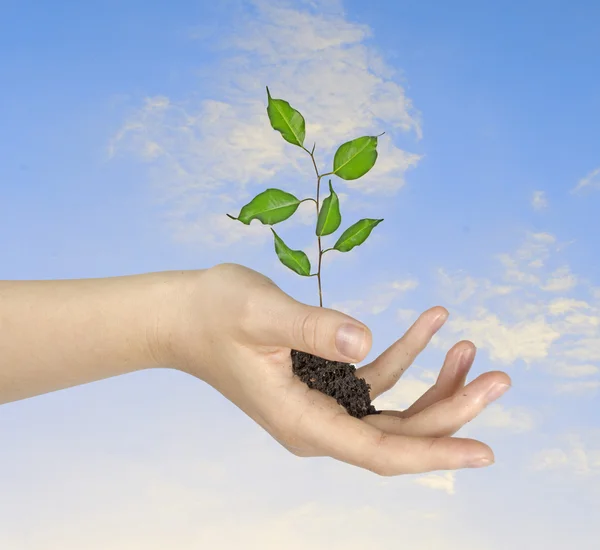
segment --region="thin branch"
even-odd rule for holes
[[[303,147],[306,152],[308,152],[311,158],[317,179],[317,194],[315,204],[316,202],[317,220],[320,212],[320,185],[321,179],[324,175],[320,175],[318,169],[314,155],[314,153],[316,146],[316,142],[311,152]],[[320,307],[323,307],[322,290],[321,272],[322,262],[322,256],[323,254],[322,249],[321,238],[322,237],[318,236],[318,249],[319,253],[318,260],[318,269],[317,273],[319,296],[319,301]]]

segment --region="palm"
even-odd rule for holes
[[[498,383],[510,384],[509,376],[501,372],[485,373],[465,386],[465,380],[474,358],[474,346],[469,342],[461,342],[450,349],[435,385],[405,411],[389,411],[359,419],[352,417],[330,397],[309,388],[292,373],[290,347],[307,352],[327,347],[341,318],[339,312],[304,305],[290,298],[269,279],[254,271],[235,264],[222,264],[205,272],[203,287],[211,290],[186,299],[194,323],[183,323],[179,345],[173,346],[180,351],[177,361],[179,368],[202,378],[233,402],[294,454],[301,456],[328,456],[385,475],[455,469],[482,464],[480,459],[492,460],[493,455],[488,446],[476,440],[449,437],[485,408],[487,392]],[[372,399],[392,388],[445,321],[448,312],[440,307],[427,310],[401,338],[373,362],[358,369],[356,374],[370,385]],[[200,308],[221,313],[213,317],[198,317],[195,311]],[[197,333],[206,334],[201,342],[197,337]]]
[[[387,475],[396,473],[400,470],[405,473],[462,467],[460,457],[487,446],[478,441],[449,437],[480,413],[485,406],[483,396],[494,383],[510,383],[508,376],[500,371],[483,374],[465,387],[466,378],[475,356],[475,349],[472,343],[465,341],[458,343],[448,352],[436,383],[405,411],[384,411],[379,415],[370,415],[360,420],[352,417],[330,397],[309,388],[291,373],[288,348],[271,349],[268,353],[252,353],[254,361],[265,374],[261,380],[261,384],[243,409],[285,447],[297,456],[330,456]],[[371,387],[371,399],[375,398],[393,387],[417,356],[426,346],[432,337],[431,318],[440,314],[435,308],[423,314],[404,336],[375,360],[357,370],[357,376],[365,379]]]

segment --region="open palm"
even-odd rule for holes
[[[487,445],[477,440],[451,437],[459,429],[478,415],[488,403],[499,397],[510,384],[510,378],[504,372],[489,372],[464,385],[475,356],[475,346],[467,341],[459,342],[448,352],[436,383],[405,411],[388,411],[358,419],[351,416],[332,398],[316,390],[310,389],[292,373],[290,350],[295,349],[333,360],[340,360],[329,344],[339,323],[349,318],[340,312],[304,305],[292,299],[267,278],[256,272],[230,263],[214,279],[210,294],[204,297],[205,302],[213,300],[226,315],[211,317],[202,329],[208,334],[197,353],[188,347],[187,371],[204,379],[258,423],[285,447],[297,456],[329,456],[385,476],[484,466],[493,463],[493,453]],[[356,375],[370,384],[372,400],[392,388],[447,319],[447,310],[435,307],[423,313],[403,336],[374,361],[358,369]],[[196,357],[202,357],[213,366],[200,372],[193,372]]]

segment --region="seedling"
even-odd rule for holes
[[[305,118],[285,100],[272,98],[267,86],[267,112],[272,128],[279,132],[285,141],[300,148],[310,156],[316,175],[316,198],[311,197],[300,199],[288,192],[278,189],[270,188],[259,194],[243,207],[237,217],[227,214],[229,218],[248,225],[255,219],[266,225],[272,226],[292,217],[301,203],[311,201],[315,203],[317,216],[315,232],[318,244],[318,265],[315,273],[311,273],[311,266],[308,256],[301,250],[294,250],[287,245],[272,227],[275,251],[280,261],[287,267],[299,275],[306,277],[318,277],[319,307],[323,307],[322,288],[322,259],[325,254],[336,251],[345,253],[364,243],[374,229],[383,219],[364,218],[349,226],[339,237],[332,247],[323,249],[322,238],[333,234],[339,229],[342,219],[338,197],[329,178],[329,195],[320,203],[321,180],[328,176],[336,176],[344,180],[357,180],[369,172],[376,162],[378,138],[382,135],[360,137],[341,145],[334,155],[332,172],[320,173],[315,158],[316,143],[310,151],[304,146],[305,136]],[[335,398],[353,416],[358,418],[377,412],[370,403],[369,388],[365,381],[354,376],[355,367],[347,363],[332,362],[309,354],[292,350],[293,371],[309,386]]]

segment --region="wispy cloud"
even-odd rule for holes
[[[549,367],[549,372],[557,376],[565,378],[581,378],[589,376],[594,376],[600,374],[600,369],[598,366],[591,364],[571,364],[567,362],[555,361]]]
[[[380,142],[380,159],[364,180],[336,183],[340,188],[362,193],[395,194],[404,184],[404,173],[418,163],[420,156],[394,146],[394,134],[410,132],[418,139],[422,136],[420,117],[393,70],[373,47],[365,44],[371,33],[369,27],[347,21],[338,2],[294,2],[255,0],[250,3],[253,17],[241,18],[220,42],[218,67],[213,76],[211,94],[219,98],[194,100],[193,89],[183,101],[162,97],[148,98],[123,126],[110,145],[110,154],[128,153],[148,163],[157,192],[168,202],[167,220],[176,238],[212,246],[225,246],[250,237],[258,241],[271,237],[264,227],[241,230],[223,215],[269,185],[284,185],[288,191],[305,195],[305,181],[314,174],[307,153],[284,142],[270,126],[267,118],[265,84],[269,86],[274,97],[284,98],[303,113],[307,121],[307,144],[317,143],[316,156],[323,170],[327,167],[336,148],[343,142],[365,134],[373,135],[386,131]]]
[[[417,288],[419,283],[415,278],[408,278],[378,283],[368,290],[364,299],[339,302],[332,304],[332,308],[352,316],[364,314],[377,315],[385,311],[390,307],[392,303],[398,299],[404,294]]]
[[[581,477],[588,478],[592,476],[600,476],[600,446],[587,444],[583,440],[582,434],[569,434],[559,438],[564,440],[564,443],[558,446],[544,449],[535,454],[532,459],[530,465],[531,469],[535,471],[563,471],[576,476]]]
[[[556,383],[555,388],[556,392],[560,394],[572,394],[593,393],[597,391],[600,387],[600,380],[590,380],[586,381],[573,381],[561,383]]]
[[[433,342],[444,347],[451,345],[456,337],[468,339],[487,352],[492,361],[505,365],[521,361],[528,365],[536,365],[555,376],[573,378],[597,376],[600,363],[600,307],[595,298],[594,289],[582,278],[573,273],[569,265],[561,260],[562,247],[554,236],[547,233],[529,233],[515,252],[496,255],[501,268],[494,279],[477,278],[464,271],[450,274],[442,270],[437,275],[442,295],[454,297],[454,308],[446,329]],[[563,393],[576,393],[596,388],[597,379],[584,382],[559,382],[555,389]]]
[[[399,322],[407,324],[413,322],[417,319],[418,315],[418,311],[408,308],[400,308],[396,310],[396,318]]]
[[[541,360],[547,357],[552,343],[561,336],[541,314],[514,322],[508,322],[487,309],[481,308],[478,313],[470,316],[459,316],[453,319],[449,326],[453,332],[469,338],[476,342],[478,346],[488,351],[492,360],[507,364],[511,364],[520,359],[527,363]]]
[[[532,196],[531,203],[533,209],[537,211],[542,210],[548,207],[548,201],[546,195],[544,191],[535,191]]]
[[[577,277],[570,272],[570,268],[567,266],[562,266],[553,273],[552,274],[541,288],[546,291],[551,292],[564,292],[572,289],[577,283]]]
[[[536,426],[537,422],[534,413],[527,408],[521,406],[507,407],[500,403],[491,403],[480,415],[468,424],[469,431],[474,428],[499,429],[513,433],[524,433],[533,430]]]
[[[577,193],[585,189],[600,189],[600,167],[589,173],[579,181],[572,191],[573,193]]]
[[[420,376],[413,374],[405,374],[402,378],[393,388],[382,395],[376,398],[373,402],[376,407],[381,410],[405,410],[431,387],[435,381],[435,376],[433,381],[421,374]],[[416,371],[417,367],[413,366],[410,371]]]
[[[433,489],[445,492],[449,495],[454,495],[456,491],[455,488],[456,473],[452,471],[441,473],[433,473],[424,475],[415,479],[414,482],[420,485]]]

